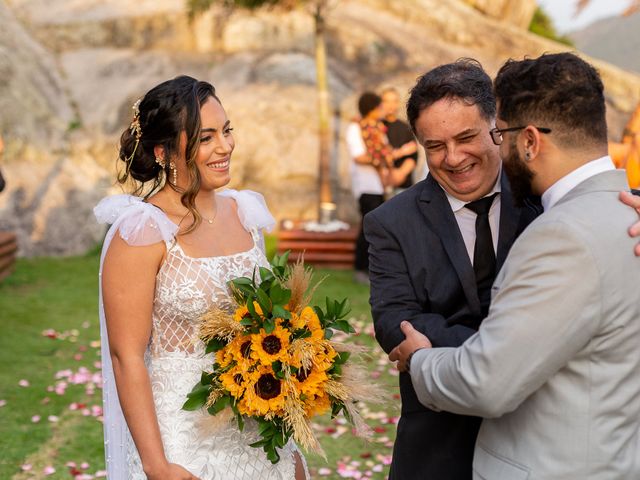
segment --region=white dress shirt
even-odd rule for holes
[[[476,234],[475,223],[478,214],[469,209],[464,208],[467,203],[451,195],[444,190],[463,238],[464,242],[471,263],[473,265]],[[501,196],[499,193],[494,200],[489,212],[489,221],[492,234],[493,247],[495,253],[497,250],[501,204]],[[486,196],[501,192],[500,173],[493,188]]]
[[[368,152],[362,137],[362,132],[359,124],[355,122],[351,122],[347,127],[345,140],[351,159],[351,169],[350,169],[352,184],[352,193],[357,200],[362,194],[373,194],[380,195],[384,194],[384,188],[376,168],[369,164],[357,164],[354,159]]]
[[[587,163],[566,175],[557,181],[542,194],[541,201],[545,212],[553,207],[557,202],[576,186],[589,178],[603,172],[611,170],[615,170],[615,166],[609,155],[607,155]]]

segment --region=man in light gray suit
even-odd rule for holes
[[[390,360],[399,360],[398,369],[409,370],[419,401],[429,408],[484,417],[476,443],[473,466],[474,478],[486,480],[589,479],[640,480],[640,259],[634,256],[634,240],[623,232],[638,217],[618,200],[618,191],[629,190],[624,171],[616,171],[608,156],[603,85],[594,68],[571,53],[564,53],[505,63],[494,82],[499,114],[491,137],[499,147],[515,199],[534,193],[541,195],[545,212],[517,239],[493,285],[491,307],[478,332],[458,348],[431,349],[429,340],[405,321],[401,327],[407,338],[390,353]]]

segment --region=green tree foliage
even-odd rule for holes
[[[529,26],[529,31],[540,36],[571,46],[575,46],[571,39],[564,35],[559,35],[557,32],[552,20],[544,10],[539,5],[536,10]]]

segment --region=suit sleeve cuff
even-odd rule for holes
[[[411,359],[411,366],[410,373],[413,386],[419,400],[421,404],[430,409],[436,411],[442,411],[437,406],[433,404],[426,386],[425,375],[430,369],[429,364],[438,350],[425,348],[419,350],[414,353]]]

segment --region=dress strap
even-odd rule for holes
[[[163,241],[169,246],[173,242],[178,231],[178,226],[172,222],[160,208],[143,200],[142,198],[129,195],[115,195],[102,199],[94,209],[94,213],[99,223],[111,224],[113,230],[118,230],[120,235],[129,245],[136,246],[149,245]]]

